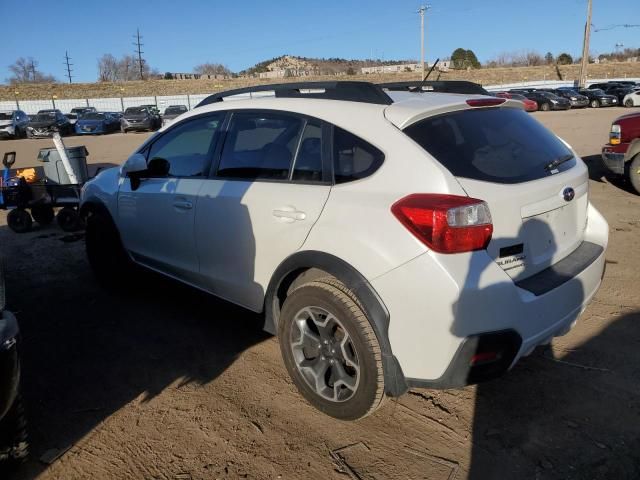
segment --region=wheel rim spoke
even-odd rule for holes
[[[354,395],[359,385],[360,371],[358,357],[348,332],[337,317],[322,308],[316,307],[305,307],[294,318],[295,324],[292,330],[290,343],[297,368],[306,382],[317,394],[326,399],[336,402],[346,401]]]

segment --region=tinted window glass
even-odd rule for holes
[[[208,174],[208,168],[214,141],[214,137],[220,126],[223,116],[218,114],[213,116],[206,116],[182,123],[169,131],[152,144],[148,156],[148,160],[157,157],[166,159],[170,164],[169,176],[184,177],[202,176]]]
[[[335,127],[334,132],[334,173],[335,183],[342,183],[352,181],[366,177],[374,173],[380,166],[384,159],[383,153],[375,147],[356,136],[342,129]]]
[[[311,182],[318,182],[322,181],[322,126],[318,123],[307,123],[302,136],[295,162],[292,176],[292,180]]]
[[[268,112],[263,113],[243,112],[233,113],[229,127],[222,153],[217,175],[221,177],[227,177],[249,179],[288,179],[290,169],[304,121],[298,117]]]
[[[493,108],[460,111],[423,120],[406,128],[405,133],[419,144],[456,176],[499,183],[516,183],[538,179],[552,174],[544,167],[554,160],[571,154],[570,150],[553,134],[522,110],[509,108]],[[576,164],[574,159],[559,165],[558,170],[565,170]]]

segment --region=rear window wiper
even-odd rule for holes
[[[545,169],[549,171],[556,169],[558,166],[574,158],[573,154],[566,154],[555,159],[546,165],[545,164]]]

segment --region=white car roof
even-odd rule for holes
[[[271,94],[262,92],[258,94],[230,97],[223,101],[203,105],[181,115],[179,120],[204,113],[232,109],[267,109],[293,112],[319,118],[355,133],[366,129],[366,124],[373,121],[385,119],[401,129],[424,118],[446,112],[472,108],[465,101],[472,99],[484,99],[493,98],[482,95],[456,94],[431,92],[418,92],[391,91],[386,92],[394,102],[388,105],[349,101],[308,98],[278,98]],[[521,101],[500,99],[505,101],[501,106],[523,109],[523,105]],[[170,127],[165,125],[161,131]]]

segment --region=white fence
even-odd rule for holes
[[[68,113],[74,107],[92,106],[101,111],[123,111],[127,108],[147,104],[155,104],[162,111],[170,105],[185,105],[190,110],[210,94],[188,94],[186,95],[135,97],[123,97],[84,99],[19,100],[15,101],[0,101],[0,110],[8,110],[19,109],[24,111],[28,114],[34,114],[43,109],[50,109],[55,108],[59,109],[64,113]],[[488,91],[495,91],[526,87],[535,88],[556,88],[564,86],[574,86],[574,81],[547,81],[540,80],[497,85],[484,86]],[[640,82],[640,78],[609,78],[607,79],[590,79],[586,85],[610,81],[623,80]]]
[[[25,100],[9,101],[0,101],[0,110],[10,110],[19,109],[28,114],[35,114],[40,110],[58,108],[64,113],[69,113],[72,108],[90,106],[94,107],[100,111],[123,111],[127,108],[146,104],[157,105],[161,112],[170,105],[184,105],[191,110],[209,94],[196,94],[194,95],[156,96],[138,97],[123,97],[80,99]]]

